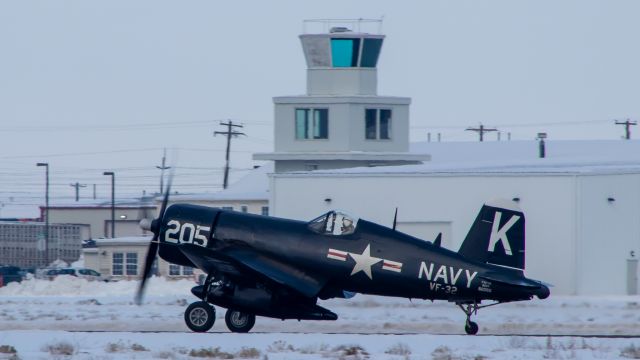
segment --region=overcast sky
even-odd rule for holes
[[[387,36],[379,63],[379,94],[411,97],[411,140],[426,140],[427,132],[441,132],[444,141],[475,140],[475,136],[463,128],[481,123],[512,133],[512,139],[533,139],[538,131],[547,131],[551,139],[619,139],[624,130],[613,124],[614,119],[640,118],[640,81],[638,35],[639,1],[329,1],[45,1],[2,1],[0,7],[0,203],[9,193],[22,194],[21,202],[38,202],[42,197],[43,168],[36,168],[35,162],[50,162],[52,174],[52,198],[68,198],[74,195],[69,183],[79,181],[90,186],[81,193],[89,197],[91,184],[98,184],[98,196],[109,194],[108,179],[101,172],[116,170],[119,194],[157,191],[162,147],[179,149],[176,187],[180,192],[213,191],[221,184],[225,138],[212,136],[222,118],[244,123],[247,136],[233,141],[232,163],[234,180],[252,166],[251,152],[273,150],[273,96],[302,94],[305,90],[305,64],[298,37],[304,18],[384,18],[383,33]]]

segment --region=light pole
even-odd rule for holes
[[[111,229],[111,237],[114,238],[115,236],[115,176],[114,172],[109,171],[111,172],[103,172],[103,175],[110,176],[111,176]]]
[[[40,167],[44,166],[46,171],[46,176],[45,199],[45,254],[44,258],[45,262],[45,266],[49,264],[49,163],[37,163],[37,166]]]

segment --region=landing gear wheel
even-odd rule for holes
[[[476,335],[478,331],[479,327],[478,327],[477,323],[476,323],[472,321],[467,321],[467,322],[465,325],[465,332],[469,335]]]
[[[236,310],[228,309],[225,315],[225,320],[226,324],[230,331],[240,333],[246,333],[250,331],[253,327],[255,323],[255,315],[241,312]]]
[[[206,332],[211,329],[214,324],[216,315],[215,308],[206,302],[202,301],[192,303],[188,306],[184,314],[184,318],[187,326],[194,332]]]

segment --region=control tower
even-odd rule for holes
[[[409,154],[409,107],[411,99],[407,97],[381,96],[377,93],[377,66],[385,37],[380,32],[381,20],[306,20],[304,33],[300,37],[307,67],[307,87],[305,95],[274,97],[275,116],[274,123],[275,152],[254,154],[254,160],[275,160],[275,173],[283,172],[356,167],[415,164],[430,160],[429,154]],[[314,27],[316,32],[306,32],[309,27]],[[362,31],[366,27],[370,32]]]

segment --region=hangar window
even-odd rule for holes
[[[356,229],[358,218],[339,211],[331,211],[309,222],[309,228],[314,232],[332,236],[349,235],[354,233]]]

